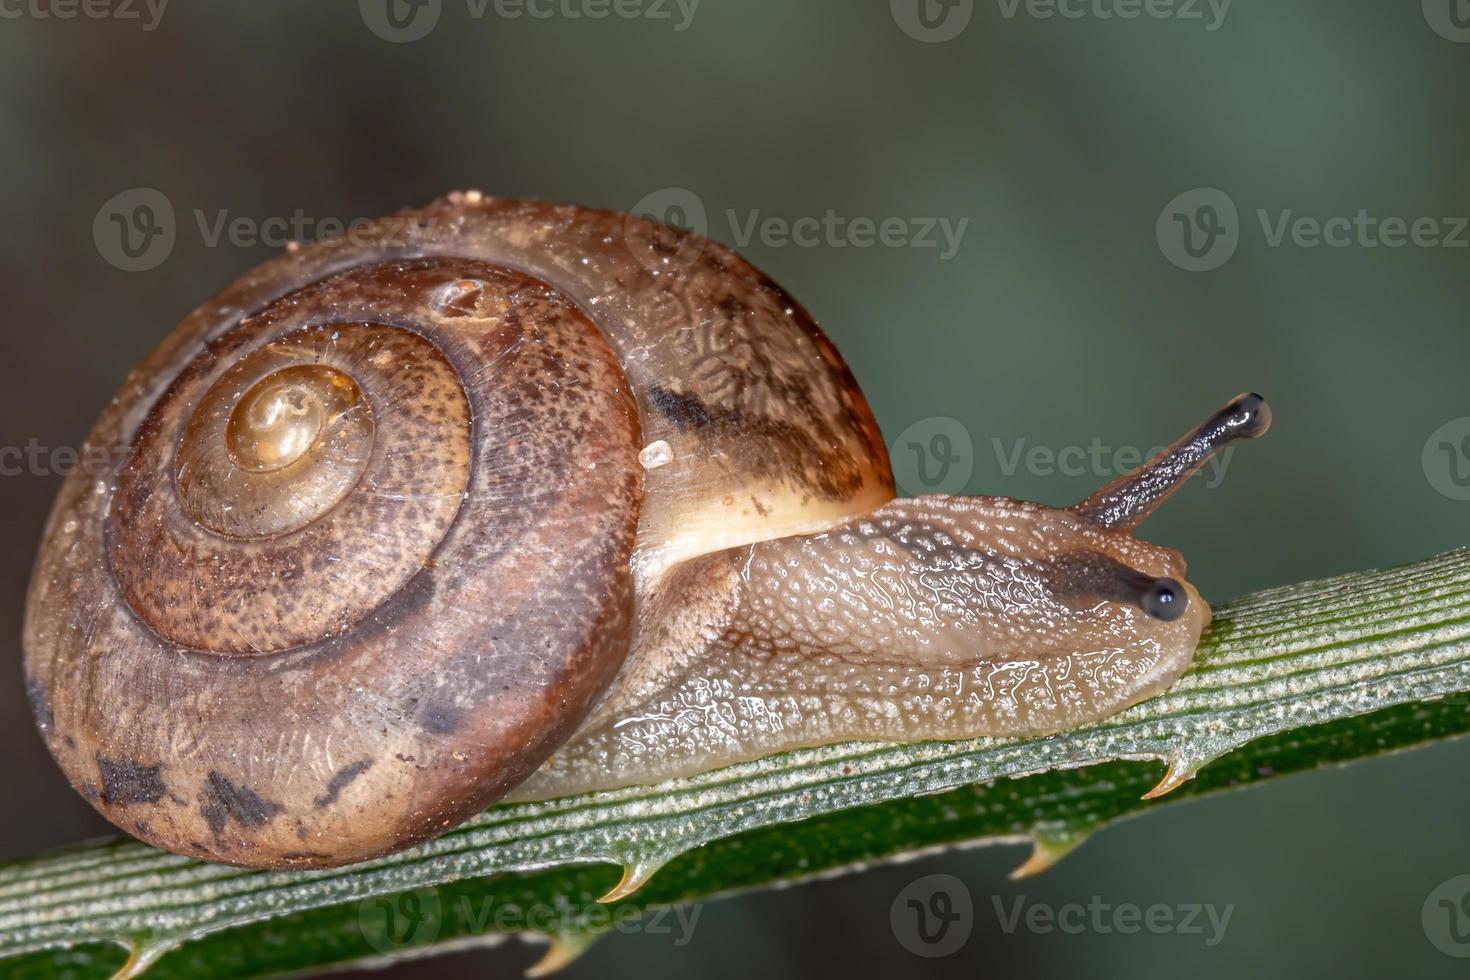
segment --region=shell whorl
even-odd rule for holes
[[[187,648],[242,654],[274,652],[318,641],[355,625],[426,565],[460,511],[467,488],[472,451],[470,399],[453,367],[425,333],[373,323],[331,322],[281,333],[268,315],[253,317],[206,349],[150,412],[120,473],[106,529],[111,570],[134,612],[162,639]],[[321,287],[310,287],[290,297],[297,316],[311,317]],[[333,292],[359,277],[325,283]]]
[[[200,349],[145,410],[114,480],[65,492],[34,581],[27,623],[28,671],[47,742],[77,787],[110,819],[148,841],[209,859],[274,866],[339,864],[403,846],[472,813],[535,767],[574,726],[623,661],[633,623],[632,557],[641,489],[637,413],[621,369],[601,333],[556,289],[518,273],[469,260],[431,258],[364,265],[306,284],[244,317]],[[441,297],[471,287],[484,295],[475,308],[444,307]]]
[[[59,495],[32,580],[25,627],[27,683],[45,739],[73,783],[109,819],[153,844],[215,860],[262,866],[334,866],[400,848],[452,826],[521,781],[572,731],[618,670],[635,628],[637,582],[690,555],[822,527],[886,501],[893,490],[876,424],[835,350],[791,299],[731,253],[702,240],[683,266],[661,268],[658,245],[669,230],[608,212],[459,197],[383,222],[353,239],[294,251],[249,273],[184,321],[129,379],[88,439],[92,446],[122,447],[117,469],[101,479],[74,473]],[[652,467],[644,447],[662,442],[668,455]]]

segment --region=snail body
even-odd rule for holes
[[[696,236],[614,212],[458,195],[265,263],[189,316],[134,373],[88,437],[88,447],[127,447],[107,476],[69,476],[49,520],[31,584],[24,632],[27,687],[43,738],[72,783],[107,818],[141,839],[179,853],[253,867],[327,867],[367,859],[429,838],[509,793],[528,799],[662,780],[790,748],[848,739],[904,740],[1046,733],[1091,722],[1159,692],[1186,668],[1209,615],[1176,552],[1136,540],[1132,528],[1227,440],[1263,433],[1270,417],[1259,397],[1243,395],[1159,457],[1069,510],[987,496],[897,499],[880,430],[843,359],[796,301],[732,252]]]

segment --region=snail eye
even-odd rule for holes
[[[1088,601],[1102,600],[1133,605],[1149,617],[1162,622],[1176,621],[1186,614],[1189,602],[1188,594],[1184,586],[1174,578],[1152,576],[1101,552],[1088,550],[1061,555],[1043,564],[1043,576],[1056,596],[1078,597]]]
[[[1142,611],[1152,618],[1167,622],[1178,620],[1187,610],[1188,600],[1183,588],[1176,580],[1169,578],[1159,578],[1142,585],[1138,594],[1138,604]]]

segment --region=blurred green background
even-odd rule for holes
[[[619,9],[590,0],[427,4],[396,35],[376,2],[169,4],[161,15],[62,18],[62,3],[33,0],[0,9],[1,304],[0,446],[76,446],[127,372],[184,313],[275,249],[203,234],[218,218],[367,218],[462,187],[627,209],[672,187],[694,192],[711,236],[739,248],[809,307],[850,361],[890,439],[900,470],[944,431],[966,490],[1070,503],[1113,475],[1108,465],[1068,474],[1010,459],[1017,448],[1155,447],[1245,388],[1268,395],[1278,422],[1267,440],[1240,448],[1216,488],[1197,481],[1146,525],[1146,537],[1181,549],[1207,598],[1417,558],[1470,542],[1469,427],[1470,305],[1470,42],[1463,0],[1233,3],[1063,0],[1062,7],[1008,0],[816,2],[629,0]],[[1013,885],[1004,876],[1024,855],[1013,846],[959,852],[705,907],[689,944],[647,934],[607,938],[566,975],[779,978],[814,975],[1015,976],[1465,975],[1467,964],[1439,953],[1420,928],[1421,905],[1438,882],[1470,871],[1470,745],[1459,743],[1282,781],[1267,788],[1163,810],[1101,834],[1044,877]],[[0,859],[106,831],[48,759],[24,707],[17,640],[29,562],[60,475],[38,472],[5,477],[0,625],[13,650],[0,684],[7,805],[0,808]],[[1004,932],[990,897],[1038,903],[1233,904],[1224,940],[1209,948],[1200,935]],[[975,930],[963,950],[940,960],[912,956],[889,930],[889,904],[915,878],[938,871],[961,877],[975,898]],[[162,192],[176,213],[176,238],[166,257],[144,272],[117,269],[94,238],[94,221],[110,198],[140,186]],[[747,230],[751,222],[825,217],[900,221],[903,241],[861,247],[849,226],[806,245]],[[391,969],[386,976],[515,976],[540,950],[514,944]],[[1391,223],[1335,246],[1275,231],[1282,221],[1356,216],[1432,220],[1397,248]],[[956,248],[912,240],[930,220],[963,230]]]

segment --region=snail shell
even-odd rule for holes
[[[661,227],[613,213],[464,196],[385,220],[341,242],[293,251],[251,272],[188,318],[130,378],[87,441],[93,447],[127,446],[116,472],[98,480],[73,474],[60,494],[33,579],[26,626],[29,677],[47,742],[83,794],[107,816],[147,841],[217,861],[334,864],[386,851],[451,826],[518,782],[564,739],[623,661],[634,620],[634,564],[644,576],[688,556],[826,525],[884,502],[893,487],[876,423],[836,351],[792,299],[731,252]],[[646,470],[638,456],[651,443],[668,459]]]
[[[843,359],[794,300],[735,254],[699,237],[613,212],[484,198],[470,192],[354,230],[351,238],[294,250],[250,272],[187,318],[131,376],[90,435],[87,448],[124,447],[106,477],[73,474],[61,489],[32,578],[25,627],[27,685],[45,742],[77,789],[105,816],[145,841],[205,859],[256,866],[333,866],[380,855],[437,834],[518,786],[525,797],[658,779],[794,746],[844,738],[914,738],[1046,731],[1097,717],[1159,690],[1184,668],[1209,614],[1173,552],[1134,540],[1130,528],[1225,439],[1265,430],[1264,405],[1235,403],[1148,470],[1067,511],[983,497],[897,501],[879,429]],[[930,688],[951,674],[972,688],[936,699]]]

